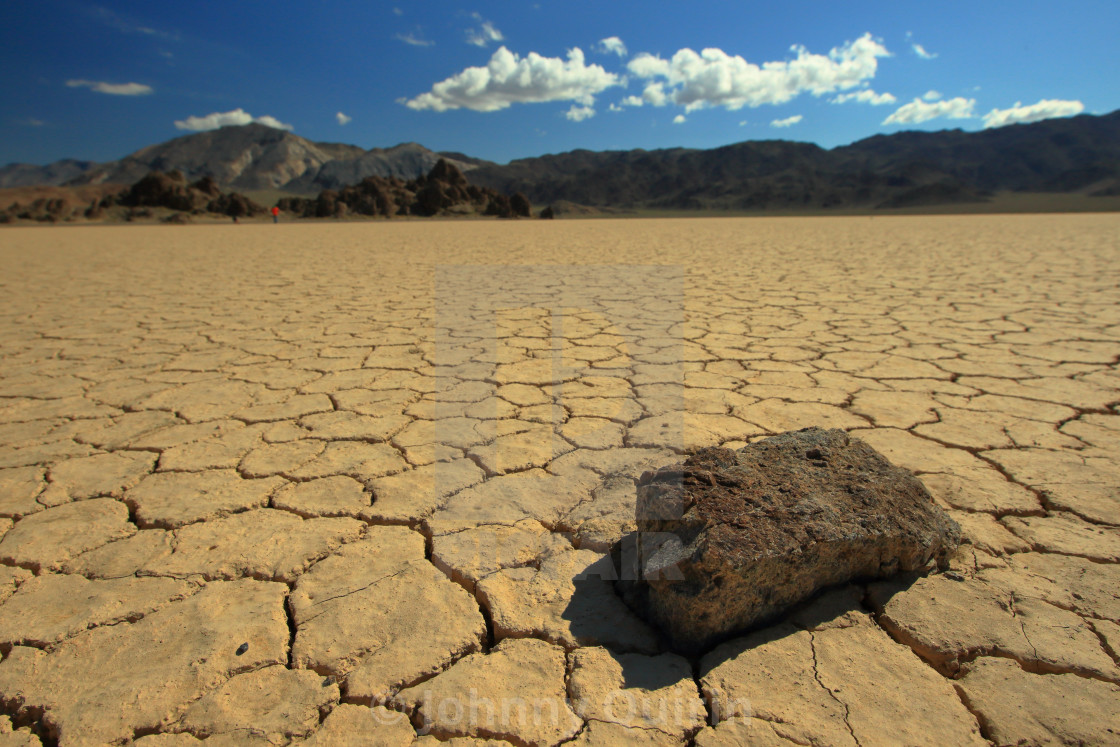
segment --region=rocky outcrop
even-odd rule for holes
[[[12,223],[21,220],[45,223],[70,222],[85,217],[90,217],[90,213],[98,211],[102,200],[121,191],[124,187],[111,185],[107,186],[64,187],[32,187],[0,189],[0,223]]]
[[[528,198],[522,192],[516,192],[510,198],[510,207],[512,212],[515,217],[532,217],[532,213],[531,204]]]
[[[80,212],[80,208],[75,205],[74,201],[66,197],[58,197],[54,198],[40,198],[27,205],[22,205],[17,202],[9,206],[7,210],[0,212],[0,222],[11,223],[18,219],[53,223],[68,220],[72,220],[76,213]]]
[[[315,198],[284,197],[277,203],[281,210],[297,217],[342,217],[348,215],[378,216],[387,218],[409,215],[424,217],[479,214],[503,217],[531,216],[531,206],[523,195],[510,198],[494,190],[471,185],[456,165],[441,158],[427,175],[406,181],[396,177],[368,176],[358,183],[338,190],[325,189]]]
[[[184,211],[202,210],[210,198],[199,190],[193,189],[179,171],[166,172],[152,171],[138,181],[119,199],[118,204],[134,207],[163,207]]]
[[[130,207],[145,207],[168,208],[173,210],[198,214],[205,212],[216,213],[233,217],[246,217],[267,212],[264,208],[238,192],[223,194],[215,181],[210,177],[205,177],[193,183],[188,183],[185,177],[178,171],[163,172],[153,171],[138,181],[126,192],[103,207],[115,204]]]
[[[924,486],[909,472],[895,466],[867,444],[839,430],[807,429],[775,436],[733,451],[720,448],[704,448],[682,463],[644,474],[638,484],[636,564],[619,584],[626,600],[664,631],[674,647],[690,654],[706,649],[728,635],[766,621],[823,588],[858,578],[879,578],[919,569],[946,556],[959,540],[960,528],[937,506]]]

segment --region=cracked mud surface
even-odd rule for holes
[[[0,240],[0,744],[76,743],[547,744],[1120,744],[1120,219],[1104,216],[740,219],[9,229]],[[635,478],[699,446],[730,445],[809,425],[845,428],[917,475],[963,527],[964,542],[945,573],[834,590],[770,626],[684,659],[613,594],[607,548],[633,529]]]

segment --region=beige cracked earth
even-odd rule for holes
[[[0,235],[0,744],[139,743],[480,744],[823,745],[1120,743],[1120,217],[1098,215],[410,223],[10,229]],[[729,641],[691,662],[674,654],[615,597],[603,551],[633,528],[634,478],[700,445],[731,445],[809,425],[846,428],[916,474],[963,527],[964,542],[947,573],[835,590],[772,626]]]

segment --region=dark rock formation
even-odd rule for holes
[[[0,201],[0,222],[11,223],[18,221],[57,222],[71,222],[87,216],[91,208],[96,208],[103,197],[108,198],[120,188],[106,187],[87,187],[77,188],[55,187],[32,187],[3,191],[8,194],[0,196],[0,200],[7,198],[12,200],[5,205]]]
[[[218,198],[221,194],[221,189],[217,182],[210,176],[206,176],[191,185],[193,189],[195,189],[212,198]]]
[[[466,186],[468,182],[460,170],[455,166],[446,160],[441,158],[431,170],[427,176],[428,180],[437,180],[453,186]]]
[[[682,463],[643,474],[638,486],[636,567],[629,568],[618,585],[626,601],[664,631],[674,647],[685,654],[703,651],[729,635],[766,621],[821,589],[856,578],[880,578],[925,567],[932,559],[942,561],[959,540],[960,529],[935,503],[921,482],[907,471],[893,465],[869,445],[838,430],[808,429],[774,436],[735,451],[718,448],[703,449]]]
[[[484,213],[486,215],[491,215],[503,218],[507,218],[512,217],[512,210],[510,206],[509,198],[501,194],[495,194],[489,200]]]
[[[330,217],[335,214],[338,198],[338,193],[333,190],[323,190],[315,201],[315,217]]]
[[[207,212],[217,213],[237,218],[262,214],[267,210],[243,195],[234,192],[227,194],[219,194],[217,198],[210,201],[206,207]]]
[[[131,207],[163,207],[184,211],[201,210],[212,198],[199,190],[193,189],[179,171],[166,172],[152,171],[135,183],[119,200],[119,204]]]
[[[323,190],[317,198],[284,198],[277,203],[281,209],[298,217],[340,217],[352,214],[356,215],[392,217],[398,215],[424,216],[478,214],[511,216],[510,200],[496,191],[471,185],[454,164],[440,159],[427,175],[406,181],[396,177],[384,178],[370,175],[358,183],[338,190]]]
[[[412,207],[412,212],[417,215],[424,216],[434,216],[443,208],[451,203],[449,197],[445,192],[443,183],[434,179],[426,182],[416,193],[416,200]]]
[[[149,173],[114,200],[102,201],[101,208],[107,207],[113,203],[132,208],[164,208],[189,213],[200,214],[205,212],[216,213],[233,217],[246,217],[263,213],[266,209],[238,193],[223,194],[219,188],[216,181],[209,177],[204,177],[190,185],[180,171],[173,171],[165,173],[154,171]]]
[[[65,197],[57,197],[55,198],[41,198],[24,207],[16,204],[9,208],[9,212],[19,219],[53,223],[65,220],[72,220],[76,207],[73,201]]]
[[[531,204],[528,198],[522,192],[516,192],[510,198],[510,207],[512,214],[516,217],[531,217],[532,213]]]

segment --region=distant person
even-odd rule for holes
[[[278,223],[278,218],[280,211],[279,206],[273,206],[271,210],[272,215],[274,223]]]

